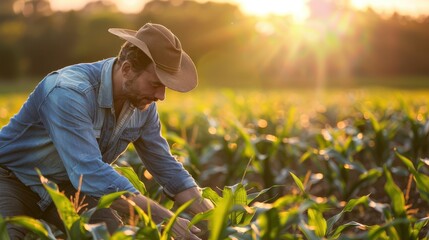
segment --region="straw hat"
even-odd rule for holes
[[[173,90],[181,92],[188,92],[197,86],[198,78],[196,68],[192,60],[182,49],[179,39],[168,29],[162,25],[158,24],[147,23],[137,31],[118,28],[112,28],[108,29],[109,32],[133,44],[139,48],[154,62],[156,73],[162,83],[167,87]]]

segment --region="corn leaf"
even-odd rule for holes
[[[360,204],[368,204],[369,198],[368,196],[364,196],[357,199],[351,199],[351,200],[347,202],[346,206],[343,208],[341,212],[328,219],[327,224],[327,232],[330,234],[332,230],[335,223],[337,223],[346,212],[351,212],[354,208],[355,207]]]
[[[311,208],[309,209],[308,210],[308,224],[314,228],[315,234],[319,237],[321,237],[325,236],[327,229],[327,223],[323,216],[322,212],[316,209]]]
[[[394,182],[390,172],[385,168],[386,181],[385,188],[386,192],[389,196],[391,200],[391,204],[394,214],[394,216],[398,218],[406,216],[405,199],[403,194],[401,190]]]
[[[101,197],[97,205],[97,209],[105,208],[109,208],[112,203],[117,199],[121,197],[124,194],[128,192],[126,191],[119,191],[121,192],[116,192],[105,195]]]
[[[161,240],[166,240],[170,239],[170,231],[174,224],[176,220],[180,213],[181,213],[189,207],[195,200],[196,199],[193,199],[183,204],[177,209],[173,215],[169,220],[161,236]]]
[[[292,175],[294,182],[295,180],[296,185],[298,186],[302,193],[305,193],[305,189],[303,184],[301,180],[294,174],[291,172],[290,171],[291,177]]]
[[[428,202],[429,202],[429,176],[419,173],[414,166],[411,160],[402,155],[397,152],[396,153],[396,154],[402,162],[406,165],[409,170],[413,175],[414,178],[421,197]]]
[[[320,240],[320,239],[315,233],[312,228],[308,225],[302,220],[301,220],[298,225],[300,231],[305,235],[306,239],[313,240]]]
[[[280,185],[274,185],[272,186],[261,190],[261,191],[249,194],[247,194],[247,200],[246,204],[248,205],[252,203],[255,199],[264,194],[273,188],[282,187],[284,186]]]
[[[41,171],[37,170],[42,183],[45,188],[52,199],[55,205],[58,210],[58,213],[64,224],[66,228],[66,229],[71,230],[72,226],[76,221],[80,220],[80,218],[71,202],[70,201],[63,193],[59,192],[58,186],[55,183],[50,181],[41,175]]]
[[[36,234],[43,239],[51,239],[55,240],[56,238],[52,235],[50,235],[48,230],[46,230],[45,225],[41,222],[40,221],[30,217],[26,216],[15,216],[7,218],[7,222],[11,224],[14,224],[19,225],[27,229]]]
[[[426,218],[419,219],[415,224],[415,228],[419,230],[425,226],[429,223],[429,217],[424,217]]]
[[[380,239],[380,235],[381,235],[386,232],[389,228],[394,227],[398,225],[409,224],[409,220],[404,218],[399,218],[382,225],[375,225],[370,228],[366,235],[368,235],[363,239]],[[390,232],[389,239],[409,239],[408,237],[406,238],[401,238],[394,232]]]
[[[215,208],[214,208],[212,217],[209,223],[209,226],[211,231],[210,232],[209,240],[214,240],[223,239],[224,237],[227,222],[229,217],[228,215],[233,203],[233,200],[232,195],[228,194],[223,196],[225,197],[218,204]]]
[[[109,239],[110,240],[131,240],[135,239],[133,237],[134,230],[128,229],[121,229],[120,231],[116,231]]]
[[[144,184],[139,178],[135,172],[132,167],[124,167],[114,166],[114,169],[117,171],[129,180],[136,189],[143,195],[144,195],[147,193],[146,188]]]
[[[276,200],[273,204],[274,207],[279,208],[285,207],[290,205],[292,204],[296,204],[300,203],[305,200],[302,196],[294,195],[286,195]]]
[[[367,227],[367,226],[357,222],[353,221],[346,223],[341,225],[337,228],[336,229],[332,235],[330,235],[330,239],[338,239],[340,236],[342,232],[352,227],[358,227],[362,229],[366,229]]]
[[[213,212],[213,210],[209,210],[209,211],[199,213],[194,216],[191,221],[190,224],[194,225],[201,221],[205,220],[209,220],[212,216]]]
[[[389,196],[391,200],[391,205],[395,219],[407,219],[405,201],[404,195],[401,190],[394,182],[390,172],[387,169],[387,167],[385,167],[386,182],[385,186],[385,190]],[[410,226],[408,222],[406,223],[395,224],[395,228],[398,235],[400,239],[409,239],[411,232]]]
[[[214,205],[215,205],[219,204],[222,199],[215,191],[208,187],[204,188],[202,188],[202,195],[203,197],[208,199],[212,201]]]
[[[140,228],[135,235],[135,239],[145,239],[158,240],[162,237],[161,236],[158,230],[157,226],[152,219],[150,213],[150,207],[148,210],[148,214],[147,214],[138,206],[132,201],[127,199],[128,203],[132,205],[134,208],[143,224],[143,227]]]
[[[288,228],[298,224],[300,220],[300,214],[299,209],[295,208],[293,208],[286,211],[282,211],[278,213],[281,226],[284,228]]]
[[[247,193],[243,185],[244,184],[239,183],[238,184],[231,186],[225,186],[223,192],[223,196],[229,195],[231,196],[233,200],[232,204],[234,205],[232,206],[238,205],[243,206],[247,206]],[[234,225],[238,224],[243,218],[245,211],[241,209],[237,210],[239,209],[234,208],[230,216],[233,225]]]
[[[281,225],[280,223],[281,219],[279,216],[279,210],[275,208],[271,208],[261,214],[257,217],[257,225],[259,228],[260,239],[275,239],[279,234],[280,229],[281,231]],[[285,219],[289,216],[284,216]]]
[[[415,232],[416,236],[419,234],[422,229],[423,228],[427,225],[429,221],[429,217],[424,217],[426,218],[419,219],[414,225],[413,232]],[[428,233],[429,235],[429,232]]]
[[[7,226],[7,220],[6,222],[4,218],[3,218],[1,214],[0,215],[0,239],[8,240],[10,239],[8,234],[7,231],[6,224]]]

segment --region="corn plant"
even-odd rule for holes
[[[425,165],[427,165],[426,161],[421,161],[417,164],[417,168],[416,168],[411,160],[402,155],[398,153],[395,154],[399,157],[399,158],[406,166],[412,175],[417,186],[417,188],[420,194],[421,198],[428,202],[429,202],[429,176],[426,175],[419,172],[418,169],[422,168]]]
[[[428,239],[429,168],[428,153],[428,108],[427,91],[402,92],[399,96],[394,90],[364,90],[330,91],[316,99],[312,90],[283,90],[245,91],[236,90],[200,91],[185,96],[170,92],[168,102],[159,104],[163,132],[171,146],[171,151],[201,185],[206,187],[203,193],[215,203],[215,209],[195,216],[191,222],[208,226],[207,238],[218,239]],[[87,225],[89,214],[77,216],[71,213],[66,218],[65,225],[69,226],[64,238],[77,236],[86,239],[130,239],[139,237],[153,239],[169,238],[170,231],[166,231],[167,221],[163,226],[154,224],[149,214],[135,208],[137,223],[125,226],[109,237],[103,225]],[[162,197],[162,188],[147,176],[147,172],[131,146],[122,159],[118,160],[117,170],[125,176],[146,196],[159,201],[164,206],[172,209],[173,202]],[[5,226],[9,223],[32,227],[34,236],[43,239],[50,239],[54,236],[49,225],[36,219],[0,217],[0,238],[6,239]],[[10,116],[25,99],[20,96],[14,101],[6,101],[0,108],[0,118],[5,124]]]
[[[429,121],[427,116],[428,114],[427,110],[424,105],[408,104],[401,102],[401,108],[405,110],[403,110],[403,119],[401,123],[403,127],[401,138],[406,141],[400,146],[401,152],[409,152],[410,159],[416,160],[427,157],[429,156]],[[415,161],[414,164],[418,164]]]
[[[324,129],[321,134],[317,136],[318,143],[320,148],[319,152],[321,161],[324,163],[320,168],[325,178],[330,181],[331,193],[335,191],[339,193],[342,198],[347,199],[360,187],[358,186],[370,178],[362,177],[365,173],[368,177],[367,170],[360,162],[355,160],[355,156],[363,149],[363,142],[357,137],[357,133],[350,135],[338,129],[331,129],[333,130]],[[351,177],[356,176],[361,176],[358,182]]]

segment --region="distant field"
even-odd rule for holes
[[[219,230],[223,236],[231,234],[239,239],[246,239],[256,233],[262,238],[273,236],[284,236],[278,239],[294,239],[320,237],[335,239],[339,236],[362,239],[415,239],[428,235],[429,171],[429,90],[407,90],[380,88],[365,88],[325,90],[296,89],[280,90],[249,90],[199,88],[187,94],[168,91],[166,101],[158,103],[164,134],[171,145],[171,150],[201,185],[209,187],[222,195],[219,189],[243,182],[248,193],[271,189],[261,195],[261,199],[273,204],[267,205],[251,202],[234,202],[235,204],[248,205],[246,211],[224,204],[220,206],[231,208],[222,217],[231,220]],[[0,97],[0,126],[4,125],[25,100],[29,90],[14,93],[2,90]],[[145,183],[150,196],[156,197],[159,189],[148,176],[144,174],[145,169],[136,159],[135,153],[131,147],[120,161],[130,164]],[[238,201],[239,193],[232,196]]]
[[[302,113],[309,112],[328,106],[334,109],[345,111],[350,111],[353,106],[365,104],[365,103],[386,105],[390,108],[396,107],[400,104],[408,103],[412,105],[417,105],[423,107],[429,102],[429,88],[420,90],[417,88],[408,88],[404,90],[396,88],[386,88],[378,87],[335,89],[320,90],[303,88],[281,89],[277,90],[271,89],[258,90],[253,88],[244,90],[225,88],[207,88],[201,87],[189,93],[179,93],[171,91],[167,91],[167,96],[165,101],[158,104],[161,112],[169,112],[173,115],[183,114],[185,111],[188,116],[197,115],[201,112],[214,111],[222,111],[222,114],[231,114],[237,117],[244,113],[236,108],[243,108],[247,111],[251,111],[258,115],[271,115],[274,113],[287,111],[292,108],[296,109]],[[18,111],[21,105],[26,99],[28,95],[33,89],[37,82],[21,82],[17,84],[0,84],[0,126],[4,125],[12,114]]]

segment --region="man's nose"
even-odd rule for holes
[[[155,98],[161,101],[163,101],[165,98],[165,86],[161,86],[157,88],[155,94]]]

